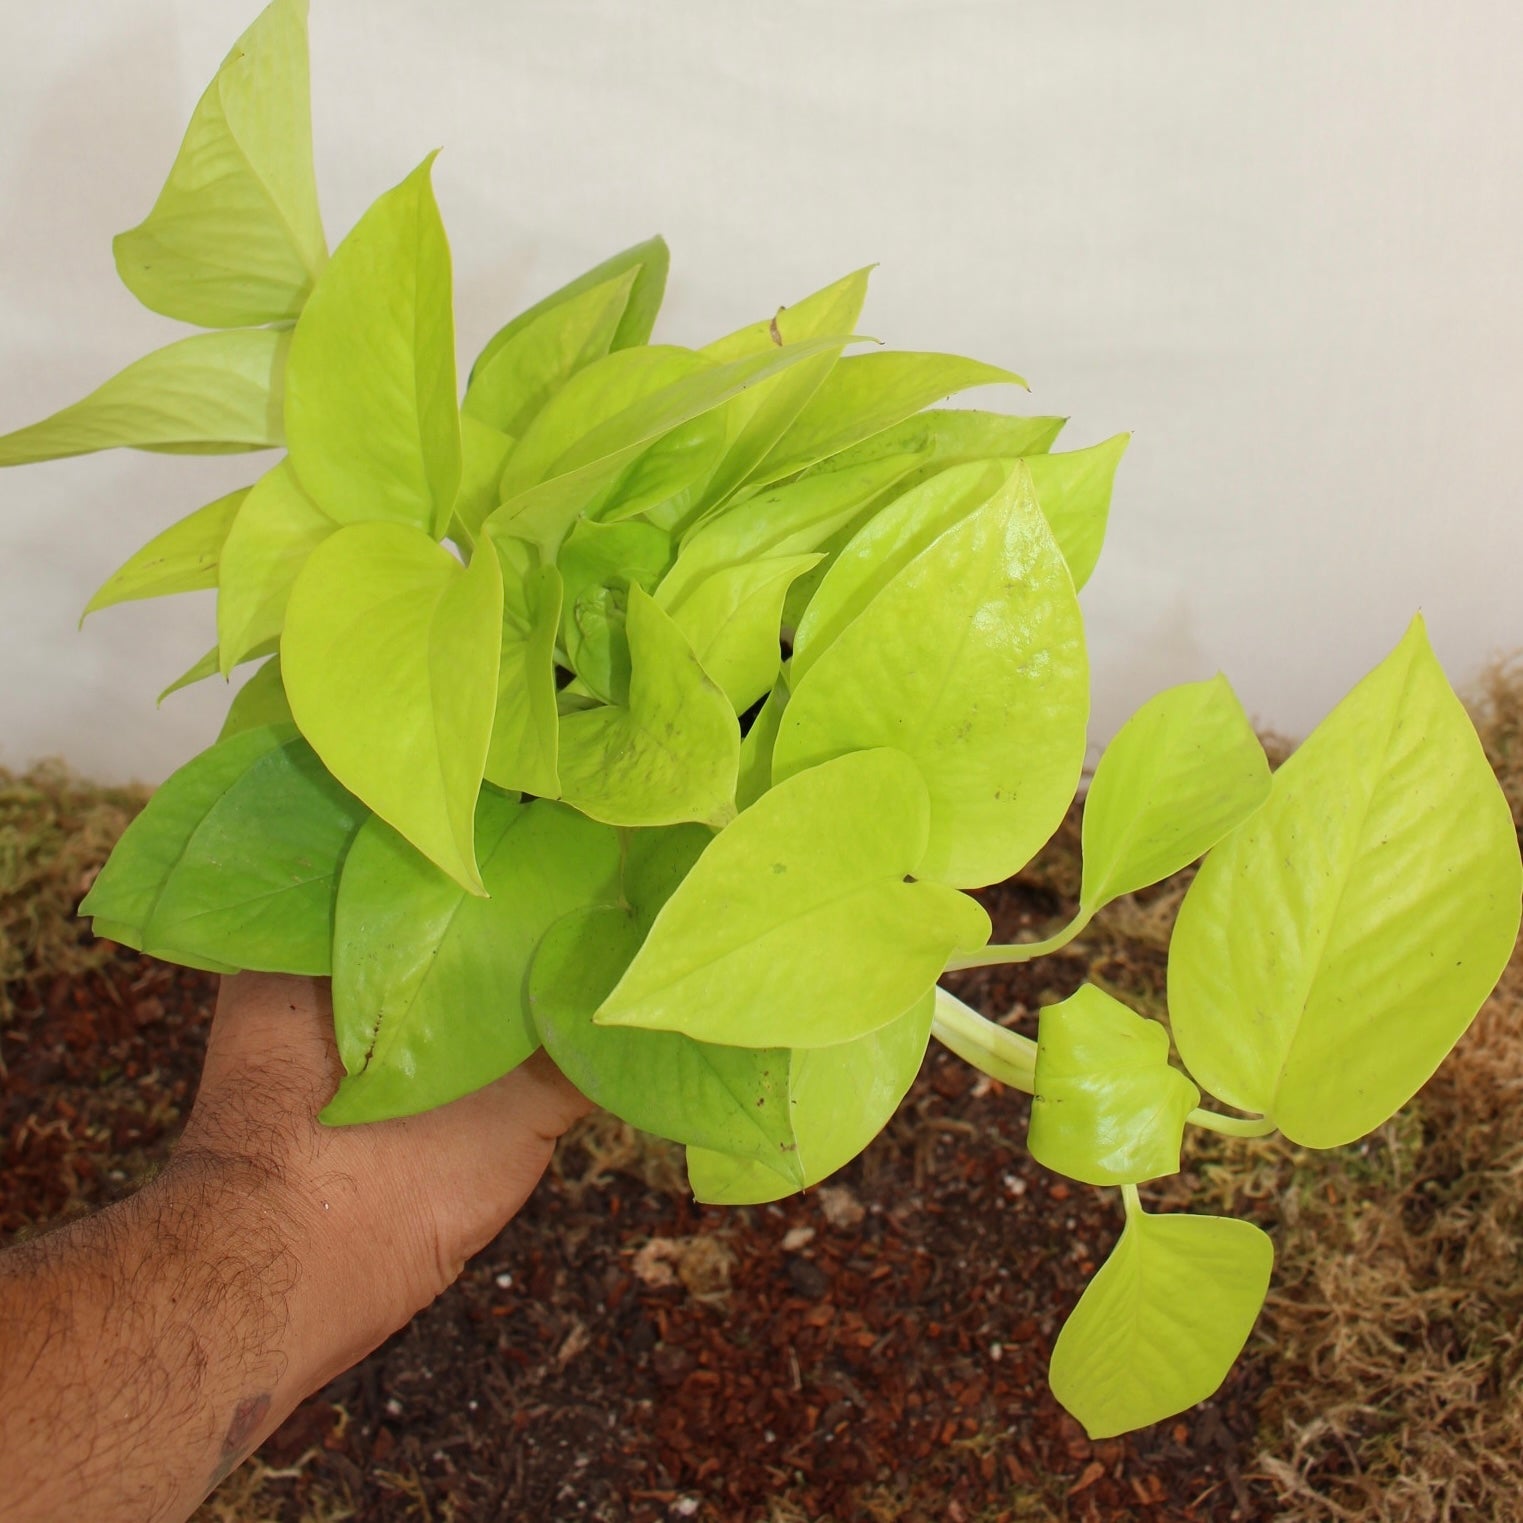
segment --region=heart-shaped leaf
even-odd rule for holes
[[[432,861],[474,894],[484,892],[474,860],[474,815],[493,723],[503,616],[502,578],[496,554],[478,553],[466,568],[419,529],[383,521],[348,525],[313,550],[291,592],[280,650],[286,691],[297,723],[334,775]]]
[[[1181,1058],[1201,1085],[1241,1109],[1269,1115],[1290,1139],[1309,1148],[1341,1146],[1373,1130],[1413,1095],[1463,1033],[1509,961],[1519,927],[1523,874],[1511,814],[1471,723],[1440,669],[1419,616],[1391,655],[1359,683],[1276,773],[1267,802],[1211,852],[1181,906],[1171,944],[1168,982],[1171,1019]]]
[[[502,635],[497,684],[497,699],[484,777],[498,787],[554,799],[560,793],[557,759],[559,727],[554,653],[562,606],[562,580],[555,565],[540,565],[535,548],[503,536],[488,536],[481,553],[498,553],[504,586]]]
[[[197,105],[167,181],[146,220],[113,241],[117,269],[124,284],[147,307],[170,317],[211,328],[251,326],[296,318],[327,258],[312,162],[305,0],[273,0],[235,45]]]
[[[1076,589],[1084,587],[1098,562],[1107,524],[1115,472],[1131,436],[1124,433],[1088,449],[1056,454],[1041,453],[1030,456],[1026,462],[1041,506],[1067,563]]]

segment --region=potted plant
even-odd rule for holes
[[[337,1126],[428,1109],[499,1077],[541,1045],[597,1104],[686,1147],[693,1191],[705,1202],[760,1202],[813,1186],[868,1145],[909,1087],[931,1038],[1033,1099],[1030,1147],[1046,1166],[1124,1194],[1127,1226],[1057,1341],[1053,1389],[1096,1438],[1169,1416],[1212,1392],[1244,1344],[1271,1276],[1270,1240],[1246,1221],[1143,1210],[1138,1186],[1177,1171],[1186,1126],[1335,1147],[1367,1134],[1412,1096],[1464,1031],[1513,950],[1523,874],[1508,809],[1418,620],[1275,775],[1225,679],[1176,687],[1148,700],[1105,750],[1086,797],[1080,915],[1047,942],[996,946],[974,890],[1016,873],[1055,831],[1082,780],[1090,676],[1077,594],[1097,562],[1124,438],[1054,453],[1063,419],[931,407],[951,394],[1020,378],[974,359],[866,347],[858,331],[869,271],[859,271],[699,350],[650,341],[668,270],[659,238],[620,253],[509,321],[457,387],[449,249],[430,185],[431,157],[378,199],[329,255],[312,177],[304,0],[274,0],[234,48],[200,102],[157,203],[114,247],[121,279],[152,310],[206,330],[157,349],[60,414],[0,438],[0,465],[121,446],[182,452],[284,451],[262,475],[168,527],[108,579],[87,608],[215,586],[216,642],[174,687],[260,662],[234,696],[219,740],[167,780],[123,838],[82,907],[100,934],[188,966],[329,975],[345,1078],[324,1119]],[[985,1019],[937,986],[943,971],[1057,951],[1105,904],[1204,858],[1172,935],[1168,1030],[1092,986],[1043,1011],[1035,1043]]]

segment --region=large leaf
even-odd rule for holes
[[[1049,1371],[1053,1394],[1095,1440],[1113,1437],[1179,1413],[1211,1395],[1222,1383],[1246,1341],[1266,1294],[1274,1252],[1268,1236],[1248,1222],[1222,1217],[1132,1213],[1111,1256],[1090,1283],[1057,1339]]]
[[[819,1047],[845,1042],[885,1026],[924,997],[954,949],[980,947],[988,937],[988,919],[976,902],[939,884],[905,881],[923,855],[929,827],[929,799],[914,763],[894,751],[847,755],[773,788],[715,838],[665,906],[629,970],[598,1013],[599,1023],[681,1031],[698,1039],[751,1047]]]
[[[331,1125],[420,1112],[487,1084],[525,1059],[538,1044],[528,1006],[528,972],[539,939],[560,917],[584,905],[618,901],[620,845],[617,833],[559,805],[540,801],[522,805],[489,788],[482,791],[476,815],[476,854],[490,899],[470,896],[378,818],[362,829],[346,860],[339,888],[335,921],[333,1004],[339,1049],[348,1074],[322,1116]]]
[[[1169,1035],[1160,1023],[1145,1019],[1099,988],[1085,984],[1072,997],[1041,1009],[1028,1146],[1033,1156],[1047,1168],[1096,1186],[1133,1183],[1177,1173],[1185,1119],[1201,1100],[1198,1089],[1169,1062]]]
[[[224,677],[253,650],[282,633],[290,591],[312,552],[340,527],[303,491],[288,460],[282,460],[249,490],[230,527],[219,555],[217,616],[220,671]]]
[[[0,437],[0,466],[17,465],[123,447],[168,453],[238,453],[283,444],[282,393],[290,333],[251,329],[194,335],[153,352],[130,365],[80,401],[42,421]]]
[[[1226,679],[1220,674],[1211,680],[1177,686],[1155,696],[1124,724],[1102,755],[1086,797],[1083,819],[1083,907],[1091,912],[1113,899],[1166,878],[1194,861],[1263,803],[1271,788],[1267,759],[1249,721]]]
[[[1108,519],[1114,474],[1131,436],[1124,433],[1085,450],[1055,454],[1033,454],[1026,460],[1040,503],[1067,562],[1076,588],[1085,586],[1099,558]]]
[[[1463,1033],[1508,961],[1518,933],[1523,874],[1510,812],[1464,709],[1447,685],[1418,616],[1394,651],[1347,696],[1275,775],[1267,803],[1210,853],[1180,909],[1169,956],[1169,1005],[1180,1055],[1200,1085],[1242,1109],[1269,1115],[1294,1142],[1313,1147],[1339,1146],[1367,1134],[1413,1095]]]
[[[797,1164],[788,1093],[789,1054],[779,1050],[756,1050],[705,1043],[671,1032],[609,1028],[595,1024],[592,1016],[640,946],[640,928],[632,912],[622,908],[593,908],[572,913],[548,932],[535,958],[530,981],[534,1022],[547,1050],[566,1077],[585,1095],[630,1124],[672,1140],[737,1153],[782,1176],[784,1193],[802,1183]]]
[[[234,46],[195,109],[170,175],[146,220],[115,238],[113,248],[120,279],[146,307],[171,317],[213,329],[249,326],[291,319],[298,314],[327,257],[313,173],[305,0],[273,0]]]
[[[1088,671],[1078,599],[1022,464],[1017,463],[1003,487],[908,560],[798,677],[799,656],[805,653],[803,627],[774,753],[774,778],[783,778],[850,750],[894,746],[917,762],[931,794],[930,837],[919,875],[965,888],[1000,881],[1023,866],[1056,829],[1074,795],[1083,762],[1088,701]],[[843,556],[815,597],[820,599],[845,563]],[[942,476],[982,469],[957,466]]]
[[[498,352],[540,317],[597,286],[601,286],[627,272],[635,273],[628,299],[610,347],[618,349],[647,344],[663,296],[669,265],[669,252],[663,239],[656,237],[625,250],[594,267],[516,316],[490,339],[471,370],[471,384],[491,364]]]
[[[125,833],[80,909],[109,923],[112,937],[168,960],[318,976],[328,974],[338,868],[367,811],[334,781],[305,742],[288,727],[269,727],[241,733],[201,754],[164,784]]]
[[[859,1154],[887,1124],[918,1074],[928,1042],[934,1006],[934,992],[929,990],[922,1000],[890,1024],[853,1041],[831,1047],[794,1050],[789,1054],[788,1097],[803,1188],[819,1183]],[[700,1147],[690,1147],[686,1158],[693,1193],[701,1201],[714,1204],[753,1204],[779,1199],[793,1188],[773,1172],[746,1159]]]
[[[294,725],[281,677],[279,657],[277,653],[265,660],[234,697],[218,737],[219,742],[240,733],[270,725]]]
[[[835,366],[785,433],[753,473],[752,480],[762,484],[784,478],[888,429],[936,400],[976,386],[1007,383],[1025,386],[1025,382],[1012,372],[966,358],[942,354],[886,351],[848,357]]]
[[[631,268],[536,315],[473,371],[462,406],[462,413],[513,437],[519,436],[547,402],[578,370],[609,353],[639,268]]]
[[[504,536],[489,536],[480,553],[498,553],[503,577],[503,615],[496,704],[484,777],[497,786],[553,799],[560,793],[557,759],[559,725],[556,696],[555,646],[561,615],[563,590],[560,574],[554,565],[540,565],[534,548]]]
[[[330,516],[343,523],[386,518],[441,537],[447,529],[461,474],[460,422],[457,408],[450,252],[431,186],[432,154],[404,181],[378,198],[340,244],[303,310],[292,339],[286,391],[286,426],[292,463],[305,489]]]
[[[123,602],[209,588],[216,585],[219,557],[230,526],[249,490],[244,488],[223,496],[188,515],[144,545],[101,585],[86,605],[80,621],[94,611]]]
[[[484,892],[474,859],[474,817],[496,706],[503,600],[502,577],[496,554],[477,554],[466,569],[418,528],[379,522],[350,525],[332,535],[311,554],[290,595],[281,650],[284,683],[297,723],[334,775],[438,866],[475,894]]]

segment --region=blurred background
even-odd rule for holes
[[[659,339],[697,344],[877,260],[864,329],[897,347],[961,351],[1021,371],[1034,389],[974,392],[961,404],[1070,415],[1065,448],[1135,431],[1116,486],[1108,549],[1084,596],[1091,631],[1097,744],[1157,688],[1225,670],[1259,725],[1301,735],[1395,642],[1419,607],[1450,676],[1463,690],[1495,653],[1523,646],[1523,526],[1515,462],[1523,407],[1518,249],[1523,229],[1523,9],[1500,1],[1223,5],[1206,0],[1026,4],[1016,0],[658,0],[311,0],[316,167],[332,246],[373,197],[442,145],[434,178],[454,247],[461,371],[504,318],[616,249],[662,231],[675,256]],[[259,0],[0,0],[0,432],[45,415],[183,329],[138,307],[114,278],[109,239],[152,205],[195,101]],[[250,456],[202,460],[115,452],[0,474],[0,766],[57,753],[98,779],[157,781],[214,736],[228,695],[215,679],[153,708],[154,695],[213,642],[211,594],[108,609],[76,634],[77,613],[98,584],[151,533],[264,469]]]

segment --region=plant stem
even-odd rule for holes
[[[1186,1119],[1191,1124],[1226,1135],[1251,1138],[1270,1135],[1277,1130],[1276,1124],[1269,1117],[1236,1117],[1228,1116],[1203,1108],[1195,1108]]]
[[[990,944],[976,952],[955,956],[947,962],[946,971],[953,971],[994,965],[1022,963],[1056,952],[1069,944],[1085,929],[1094,912],[1081,908],[1075,919],[1054,935],[1043,940],[1029,943]]]
[[[1033,1092],[1037,1043],[992,1022],[940,987],[936,990],[932,1033],[942,1044],[972,1066],[1005,1084],[1029,1094]]]
[[[1138,1187],[1134,1182],[1121,1185],[1121,1191],[1128,1221],[1143,1214]]]

